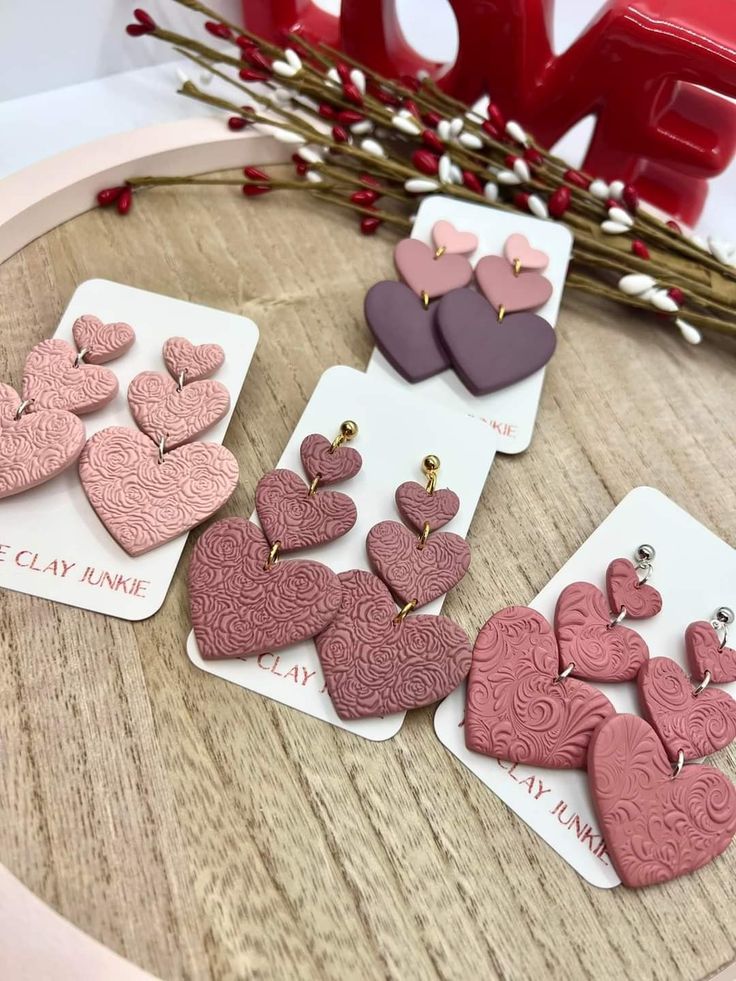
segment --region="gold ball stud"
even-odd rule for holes
[[[429,474],[438,471],[440,467],[440,460],[435,454],[428,454],[422,462],[422,468],[424,473],[428,475]]]
[[[358,433],[358,426],[353,420],[346,420],[341,423],[340,430],[342,436],[347,440],[353,439]]]

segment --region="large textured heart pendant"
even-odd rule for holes
[[[207,377],[220,368],[224,362],[225,357],[223,348],[217,344],[211,343],[194,345],[187,338],[176,336],[168,339],[163,345],[163,359],[170,374],[177,380],[181,378],[188,384]]]
[[[717,632],[708,621],[697,621],[690,624],[686,630],[685,638],[688,663],[693,674],[700,682],[708,672],[712,681],[718,683],[728,683],[736,681],[736,650],[721,644],[721,640]]]
[[[372,527],[366,539],[366,546],[369,559],[374,570],[403,604],[414,602],[415,606],[421,607],[450,591],[463,578],[469,567],[471,556],[470,548],[464,538],[452,533],[440,532],[430,535],[422,548],[417,536],[399,522],[385,521]]]
[[[22,400],[10,386],[0,384],[0,499],[17,494],[46,482],[72,466],[82,451],[85,441],[85,427],[75,414],[61,410],[44,410],[33,413],[25,413],[16,419],[16,412]]]
[[[430,303],[426,309],[420,298],[405,284],[393,281],[384,281],[376,284],[369,289],[364,302],[364,314],[377,346],[395,370],[411,383],[420,382],[437,374],[450,367],[451,361],[439,339],[435,327],[437,303]]]
[[[565,588],[559,596],[555,612],[555,628],[560,654],[560,671],[574,663],[573,675],[590,680],[616,682],[633,680],[649,657],[648,645],[638,633],[621,624],[612,625],[606,598],[600,589],[588,582],[575,582]]]
[[[99,317],[91,314],[86,314],[77,318],[73,324],[72,331],[75,343],[80,352],[84,351],[84,362],[91,364],[104,364],[121,356],[129,350],[135,341],[135,334],[132,327],[124,322],[103,323]]]
[[[41,342],[30,351],[25,363],[22,384],[22,398],[32,403],[29,411],[35,412],[41,409],[65,410],[80,415],[94,411],[107,405],[118,393],[118,383],[116,375],[108,369],[99,365],[80,363],[73,347],[64,340],[53,338]]]
[[[516,275],[513,267],[504,257],[489,255],[482,258],[476,265],[475,273],[478,284],[489,303],[498,311],[502,306],[507,313],[535,309],[545,304],[552,294],[552,283],[538,272],[522,272]]]
[[[500,321],[496,310],[478,293],[470,288],[453,291],[444,296],[437,306],[437,329],[455,370],[465,386],[475,395],[485,395],[504,388],[532,374],[547,364],[554,352],[556,344],[556,333],[547,321],[532,313],[507,314]]]
[[[593,799],[609,854],[622,881],[631,888],[665,882],[701,868],[725,850],[736,832],[736,791],[730,781],[715,767],[695,764],[684,767],[676,777],[662,745],[653,729],[638,716],[621,714],[607,720],[593,735],[588,754],[588,771]]]
[[[295,472],[284,469],[274,469],[261,478],[256,489],[256,510],[266,536],[272,544],[279,543],[281,552],[286,552],[311,547],[337,539],[351,530],[357,519],[357,512],[353,500],[342,492],[320,491],[310,495],[308,486]]]
[[[333,620],[340,606],[342,591],[337,575],[321,563],[305,560],[280,561],[268,566],[269,543],[256,525],[244,518],[234,517],[216,522],[201,535],[193,549],[188,578],[192,624],[200,653],[204,659],[245,657],[273,651],[312,637]]]
[[[359,569],[339,574],[343,594],[339,612],[331,624],[316,637],[316,644],[329,694],[339,716],[344,720],[386,715],[434,703],[454,690],[467,674],[471,657],[470,643],[462,628],[446,617],[416,614],[396,623],[396,606],[387,588],[376,576]]]
[[[590,737],[600,723],[616,712],[610,702],[597,688],[569,677],[558,681],[558,652],[553,629],[540,614],[530,608],[510,607],[494,615],[482,628],[476,641],[467,687],[465,722],[465,740],[468,748],[485,755],[520,763],[553,768],[585,768]]]
[[[236,487],[239,474],[237,461],[228,450],[218,444],[200,443],[188,444],[166,453],[160,462],[156,445],[144,434],[130,428],[112,427],[96,433],[86,444],[79,460],[80,479],[90,503],[109,532],[129,555],[140,555],[171,540],[207,519],[227,501]]]
[[[637,619],[651,618],[662,610],[662,597],[655,588],[640,581],[636,566],[627,558],[617,558],[609,564],[606,574],[606,585],[611,612],[617,614],[625,607],[627,617]]]
[[[394,251],[394,260],[398,273],[410,289],[420,297],[424,294],[430,298],[440,296],[454,289],[465,286],[471,281],[474,272],[468,259],[459,254],[447,253],[436,259],[434,250],[424,243],[418,240],[408,238],[400,241]]]
[[[426,522],[429,526],[430,532],[435,531],[448,523],[458,513],[460,502],[457,493],[447,488],[437,489],[430,493],[425,486],[414,481],[406,481],[396,489],[395,498],[398,509],[403,518],[419,532],[423,531]]]
[[[156,372],[146,371],[135,376],[129,386],[127,396],[130,409],[138,427],[157,444],[163,437],[167,451],[198,437],[226,415],[230,406],[230,397],[227,388],[218,381],[210,380],[196,381],[186,384],[180,389],[172,377]]]
[[[726,692],[709,687],[696,694],[693,683],[675,661],[666,657],[657,657],[646,662],[637,676],[637,685],[643,710],[662,742],[671,761],[676,761],[681,751],[686,759],[696,759],[710,754],[726,746],[736,738],[736,701]]]

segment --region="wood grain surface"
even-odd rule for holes
[[[162,978],[445,979],[484,978],[702,978],[736,957],[736,846],[695,876],[641,892],[597,890],[586,883],[440,745],[433,732],[430,710],[414,712],[394,740],[375,745],[195,670],[183,652],[188,625],[185,578],[190,542],[162,611],[145,623],[129,623],[8,592],[0,592],[0,860],[40,897],[100,941]],[[250,514],[257,477],[275,464],[323,369],[337,363],[364,368],[372,348],[361,308],[366,287],[392,275],[390,237],[361,238],[347,218],[292,192],[247,202],[228,188],[180,189],[143,194],[127,219],[95,210],[46,235],[0,267],[0,378],[17,384],[27,348],[51,333],[78,282],[100,276],[247,315],[261,326],[260,343],[226,441],[241,463],[242,483],[223,514]],[[560,318],[558,351],[548,370],[535,437],[526,455],[498,458],[471,529],[472,567],[444,608],[473,636],[494,609],[530,599],[630,489],[644,483],[658,487],[726,540],[736,538],[734,346],[717,340],[690,349],[663,324],[567,293]],[[736,779],[734,747],[715,761]]]

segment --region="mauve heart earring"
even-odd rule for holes
[[[128,404],[140,431],[125,427],[108,427],[90,437],[79,458],[79,477],[89,502],[110,534],[127,553],[136,557],[166,543],[207,519],[226,502],[236,487],[240,472],[234,454],[219,444],[190,442],[225,416],[230,406],[229,392],[219,381],[187,379],[200,377],[195,369],[199,348],[179,346],[179,355],[174,358],[164,345],[164,358],[172,376],[150,371],[137,374],[128,388]]]
[[[396,493],[400,511],[413,526],[414,532],[397,522],[385,520],[372,528],[367,539],[367,552],[376,574],[357,569],[339,574],[343,600],[334,619],[315,639],[328,692],[339,717],[346,720],[386,715],[431,704],[453,691],[467,674],[471,655],[469,640],[460,626],[447,617],[413,613],[417,609],[444,594],[462,579],[470,563],[470,552],[466,541],[456,534],[435,531],[454,517],[458,504],[456,495],[442,497],[435,489],[439,460],[432,454],[424,459],[423,468],[428,478],[426,490],[415,484],[402,484]],[[418,486],[420,493],[409,490]]]
[[[469,283],[472,278],[472,266],[464,254],[474,252],[479,242],[473,233],[456,230],[449,221],[441,220],[434,224],[432,231],[434,249],[418,240],[409,238],[399,241],[394,252],[395,265],[403,282],[385,281],[375,284],[367,293],[364,305],[365,318],[379,349],[399,374],[412,383],[422,381],[448,368],[450,361],[436,333],[435,322],[437,304],[433,301],[436,297]]]
[[[636,552],[636,564],[625,558],[613,559],[606,571],[606,596],[597,586],[587,582],[575,582],[565,588],[560,595],[555,609],[555,627],[560,653],[560,671],[562,675],[604,682],[620,682],[633,680],[649,657],[649,650],[643,638],[631,628],[621,625],[625,618],[644,619],[657,615],[662,607],[661,594],[648,583],[656,550],[650,545],[640,545]]]
[[[694,677],[700,679],[698,683],[706,685],[711,682],[728,683],[736,681],[736,650],[727,646],[728,629],[734,622],[734,610],[722,605],[716,612],[712,621],[695,621],[687,627],[685,636],[687,660]]]
[[[239,516],[217,521],[201,535],[193,550],[188,579],[192,623],[200,655],[206,659],[241,658],[278,650],[314,636],[335,618],[342,595],[339,577],[324,564],[309,560],[281,561],[281,554],[326,543],[346,534],[357,520],[354,502],[346,494],[322,490],[322,486],[353,478],[360,470],[363,462],[357,450],[345,445],[359,434],[355,421],[342,422],[338,436],[331,442],[317,433],[304,438],[299,452],[310,484],[288,469],[275,469],[261,478],[256,490],[256,508],[262,527]]]

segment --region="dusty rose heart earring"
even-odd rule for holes
[[[256,492],[256,508],[262,527],[238,516],[217,521],[203,533],[194,547],[188,576],[191,618],[199,652],[204,659],[241,658],[274,651],[314,636],[334,618],[340,605],[342,592],[339,577],[322,563],[302,559],[280,560],[283,553],[326,543],[348,532],[357,520],[354,502],[345,494],[323,490],[319,487],[354,477],[362,466],[361,455],[346,444],[358,435],[358,425],[349,420],[342,423],[338,436],[331,442],[316,433],[303,439],[300,454],[310,485],[290,470],[275,469],[260,479]]]
[[[230,406],[229,392],[221,383],[210,380],[186,381],[198,349],[190,345],[189,357],[171,360],[164,349],[167,366],[177,379],[153,371],[136,374],[128,389],[128,403],[140,431],[124,427],[109,427],[95,434],[86,444],[79,459],[79,475],[89,502],[111,535],[129,555],[138,556],[168,542],[207,519],[226,502],[236,487],[240,469],[233,454],[220,444],[190,442],[225,416]]]
[[[448,694],[463,680],[469,668],[471,654],[469,640],[460,626],[447,617],[413,613],[418,608],[441,596],[463,578],[471,559],[468,544],[458,535],[437,531],[457,513],[457,497],[451,492],[442,498],[435,488],[440,461],[431,454],[422,463],[428,479],[426,489],[417,484],[402,484],[397,491],[397,505],[415,531],[395,521],[384,521],[372,528],[367,539],[367,551],[376,575],[359,569],[339,574],[343,599],[335,619],[315,639],[327,689],[339,717],[346,720],[386,715],[431,704]]]
[[[555,612],[555,630],[559,646],[561,672],[578,678],[607,682],[632,681],[649,657],[648,645],[637,632],[621,624],[625,618],[644,619],[657,615],[662,607],[662,598],[658,591],[647,583],[652,573],[655,550],[651,545],[641,545],[636,551],[636,564],[625,558],[616,558],[609,564],[606,574],[607,596],[591,582],[575,582],[566,587],[559,596]]]
[[[480,259],[475,268],[476,281],[483,295],[469,288],[456,289],[445,294],[437,307],[436,326],[441,341],[460,379],[474,395],[485,395],[504,388],[527,377],[547,364],[556,349],[556,335],[550,324],[540,316],[527,312],[545,304],[552,293],[552,283],[538,271],[547,267],[548,257],[544,252],[531,247],[525,236],[514,233],[505,243],[504,256],[488,255]]]
[[[712,621],[695,621],[688,626],[685,637],[686,643],[686,655],[693,676],[699,680],[699,684],[720,683],[728,683],[736,681],[736,650],[727,646],[728,629],[734,622],[734,611],[726,606],[718,608]]]
[[[435,322],[437,304],[431,301],[445,293],[469,283],[472,277],[472,267],[464,254],[474,252],[479,242],[473,233],[456,230],[450,222],[442,220],[434,224],[432,231],[434,249],[419,240],[408,238],[399,242],[394,251],[395,266],[403,282],[385,281],[375,284],[367,293],[364,306],[365,317],[378,347],[395,369],[409,382],[419,382],[449,368],[450,361],[436,333]]]

